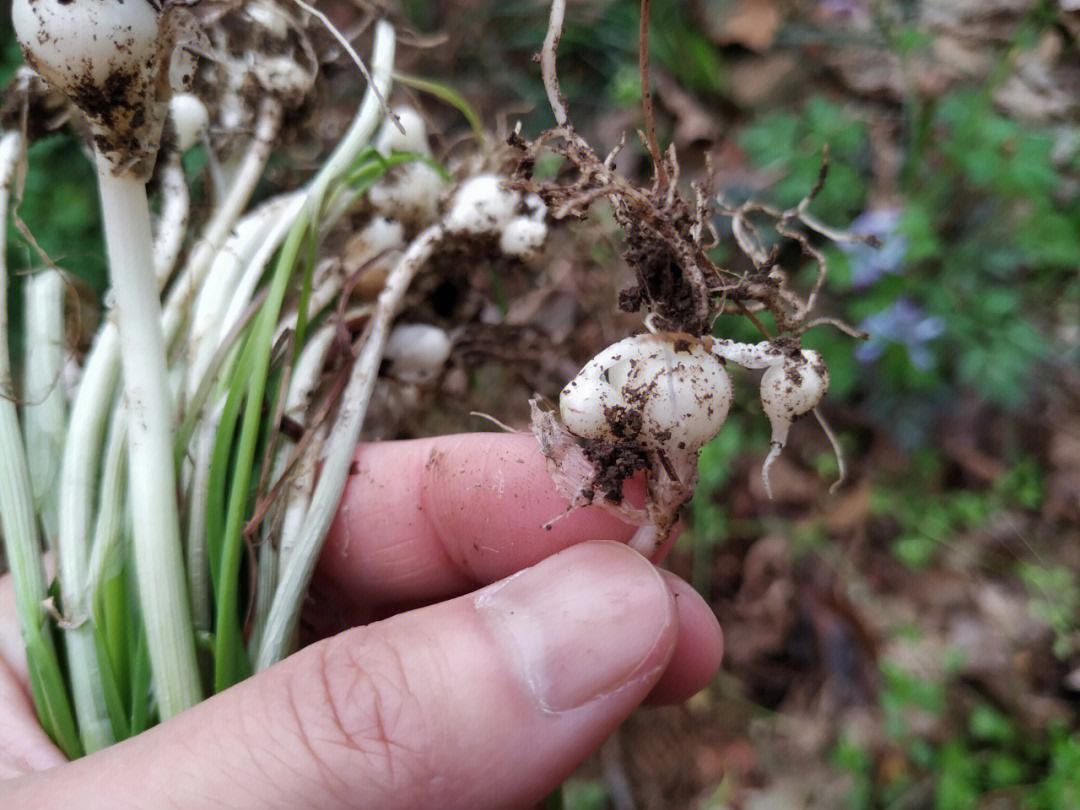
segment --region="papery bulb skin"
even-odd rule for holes
[[[169,88],[169,64],[175,38],[160,8],[149,0],[13,0],[12,18],[16,34],[28,64],[50,85],[67,95],[89,120],[97,152],[107,159],[114,173],[128,173],[147,178],[153,168],[159,146]]]
[[[711,343],[711,351],[719,357],[748,369],[760,369],[769,368],[783,363],[785,358],[782,349],[769,340],[753,344],[736,342],[724,339],[714,339]]]

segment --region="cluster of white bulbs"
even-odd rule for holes
[[[829,379],[826,365],[817,351],[792,348],[770,341],[751,344],[671,333],[645,333],[612,344],[590,360],[560,394],[560,415],[565,428],[579,438],[612,442],[632,442],[652,453],[662,453],[668,467],[684,477],[693,476],[699,450],[721,431],[732,400],[732,388],[725,366],[728,361],[752,369],[766,369],[760,384],[761,402],[772,427],[771,450],[761,470],[765,489],[771,498],[769,469],[784,447],[793,421],[816,408],[828,391]]]

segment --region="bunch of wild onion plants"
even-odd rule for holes
[[[368,89],[350,129],[307,185],[247,210],[282,124],[283,104],[269,93],[254,110],[255,131],[230,172],[230,181],[199,233],[188,234],[185,260],[174,268],[188,217],[186,185],[173,156],[163,156],[163,199],[155,233],[146,191],[146,164],[153,165],[157,144],[143,141],[136,161],[115,153],[91,114],[114,303],[79,371],[77,386],[65,396],[61,380],[65,378],[63,278],[57,270],[43,271],[26,282],[24,375],[17,380],[7,347],[5,246],[0,247],[0,525],[16,591],[33,695],[43,727],[71,758],[131,736],[284,657],[294,647],[298,614],[316,558],[340,498],[390,326],[408,283],[437,242],[438,230],[421,233],[393,268],[378,301],[348,315],[366,319],[366,327],[341,375],[340,403],[326,402],[300,444],[289,445],[278,430],[283,413],[305,419],[305,407],[321,384],[338,331],[330,318],[345,281],[336,273],[320,273],[314,258],[327,231],[395,164],[416,159],[407,154],[382,155],[368,145],[382,115],[393,69],[394,31],[384,22],[376,26]],[[0,138],[0,216],[6,221],[25,155],[24,136],[12,131]],[[34,53],[34,64],[49,83],[65,89],[64,65],[50,71],[47,54]],[[161,48],[149,29],[158,21],[140,7],[149,47]],[[43,551],[53,551],[57,578],[50,588]],[[119,27],[132,4],[117,4],[120,21],[94,25]],[[277,519],[264,521],[273,494]]]

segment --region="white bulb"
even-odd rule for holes
[[[445,221],[447,231],[477,234],[500,232],[515,215],[515,211],[521,199],[519,192],[502,189],[503,178],[490,174],[481,174],[464,181],[455,195]]]
[[[628,338],[610,346],[591,360],[563,391],[560,398],[560,414],[567,429],[579,437],[612,441],[632,440],[675,456],[695,452],[718,433],[726,419],[732,398],[730,381],[721,361],[696,340],[679,336],[646,334]]]
[[[766,493],[771,499],[770,469],[785,447],[790,429],[795,419],[813,410],[823,399],[829,387],[829,378],[826,365],[818,352],[811,350],[803,350],[793,357],[785,357],[783,364],[771,366],[762,376],[760,394],[763,408],[771,424],[771,449],[762,466],[762,479]]]
[[[12,18],[16,34],[31,66],[53,86],[70,96],[77,105],[110,101],[104,95],[107,83],[113,83],[114,89],[130,91],[128,84],[134,82],[143,90],[146,83],[141,74],[146,63],[156,61],[160,31],[160,14],[148,0],[101,0],[74,2],[70,0],[14,0]]]
[[[175,35],[165,16],[147,0],[15,0],[12,7],[13,26],[28,63],[52,86],[66,94],[84,114],[90,123],[98,151],[118,170],[149,174],[156,156],[165,112],[158,96],[163,85],[168,88],[168,71]]]
[[[452,344],[450,338],[444,330],[428,324],[402,324],[395,327],[389,336],[384,355],[390,363],[390,372],[396,377],[406,382],[419,383],[430,381],[441,371],[450,355]]]
[[[516,217],[505,225],[500,237],[500,249],[505,255],[523,258],[529,258],[542,247],[547,235],[547,227],[543,222],[539,222],[527,217]]]
[[[289,33],[289,21],[283,12],[278,8],[261,0],[250,0],[244,7],[244,12],[256,26],[261,27],[278,39],[285,39]]]
[[[366,261],[385,252],[401,249],[404,245],[404,228],[400,222],[385,217],[377,216],[372,218],[359,234],[359,239],[363,246],[362,254],[357,259],[361,262]]]
[[[525,195],[522,202],[522,206],[527,216],[531,219],[539,223],[543,223],[546,221],[548,210],[546,205],[541,197],[533,192]]]
[[[376,211],[385,216],[423,225],[430,223],[437,216],[439,199],[444,186],[443,176],[434,168],[421,161],[401,166],[389,177],[372,187],[369,193],[369,199]]]
[[[661,447],[695,452],[717,434],[725,422],[732,400],[731,384],[722,363],[695,341],[665,341],[662,352],[657,352],[638,370],[637,377],[646,387],[644,392],[646,424],[650,438]],[[632,387],[635,383],[635,374],[628,381]]]
[[[425,121],[419,113],[410,107],[401,106],[394,109],[394,114],[397,118],[397,124],[390,118],[385,119],[375,140],[375,147],[383,156],[388,156],[394,151],[430,155],[431,151],[429,146]]]
[[[615,438],[608,417],[613,407],[625,408],[625,401],[621,389],[631,357],[636,356],[640,350],[637,338],[631,337],[613,344],[602,351],[586,364],[574,379],[565,386],[560,395],[560,416],[566,428],[579,437],[591,439],[610,439]]]
[[[185,152],[197,144],[207,132],[209,125],[209,114],[205,105],[197,96],[187,93],[177,93],[170,101],[169,110],[176,138],[176,147],[178,151]]]
[[[156,163],[165,117],[167,96],[176,84],[190,80],[193,60],[179,50],[174,60],[174,47],[180,33],[189,33],[184,10],[143,0],[13,0],[11,18],[28,64],[56,89],[68,96],[89,121],[96,149],[117,173],[147,179]]]
[[[796,418],[809,412],[821,402],[828,390],[829,378],[827,369],[819,353],[811,350],[803,350],[797,358],[787,358],[784,363],[770,367],[762,376],[760,394],[765,412],[774,425],[784,421],[790,423]]]
[[[286,55],[275,57],[261,55],[250,64],[250,70],[263,89],[288,101],[289,105],[299,105],[314,83],[316,77],[314,71],[304,66],[292,57]]]

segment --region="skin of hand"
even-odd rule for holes
[[[552,791],[641,703],[679,703],[709,683],[720,665],[722,636],[711,610],[689,586],[623,546],[634,530],[592,507],[572,513],[545,530],[542,525],[565,510],[531,436],[476,434],[362,446],[317,573],[306,629],[316,636],[353,626],[307,646],[285,661],[135,738],[74,762],[67,762],[35,723],[9,580],[0,581],[0,806],[7,808],[135,808],[528,808]]]

